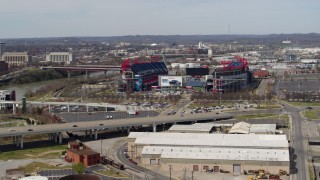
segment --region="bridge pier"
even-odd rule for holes
[[[67,109],[69,113],[70,111],[70,105],[67,105]]]
[[[104,71],[104,76],[106,79],[107,75],[107,71]]]
[[[71,71],[70,70],[66,71],[68,72],[68,79],[72,78],[71,77]]]
[[[91,139],[92,137],[92,130],[90,130],[90,134],[89,135]]]
[[[14,144],[16,144],[16,136],[12,136],[13,145]]]
[[[156,123],[153,123],[153,132],[156,132],[157,128],[157,127]]]
[[[86,70],[86,74],[85,76],[86,80],[90,75],[90,72]]]
[[[58,137],[59,139],[59,144],[62,144],[63,136],[62,138],[62,133],[59,133]]]
[[[89,112],[89,106],[86,106],[86,111]]]
[[[15,141],[16,147],[19,147],[19,136],[15,136]]]
[[[58,141],[58,134],[56,133],[53,134],[54,142],[57,143]]]
[[[49,103],[48,108],[48,112],[51,113],[51,105]]]
[[[98,130],[95,130],[95,140],[99,139],[98,138]]]
[[[23,143],[23,136],[20,136],[20,149],[23,149],[24,148]]]
[[[13,104],[13,115],[16,115],[16,104],[13,103],[12,106]]]
[[[128,127],[127,130],[127,134],[130,134],[130,127]]]
[[[18,147],[19,149],[19,146],[21,150],[22,149],[24,148],[23,143],[23,136],[22,135],[20,136],[16,136],[14,137],[14,141],[16,145],[16,147]]]
[[[32,114],[32,105],[30,103],[29,108],[29,113]]]

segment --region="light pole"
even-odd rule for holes
[[[172,165],[169,165],[170,176],[170,180],[173,179],[171,177]]]
[[[101,147],[100,148],[101,152],[100,150],[101,153],[100,153],[102,157],[102,138],[101,139]]]

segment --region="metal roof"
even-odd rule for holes
[[[250,128],[250,133],[272,133],[274,134],[276,130],[276,124],[252,124]]]
[[[140,145],[145,145],[168,146],[193,146],[206,147],[204,146],[213,147],[239,147],[249,148],[247,147],[257,148],[261,147],[266,148],[288,148],[288,143],[286,135],[268,135],[262,134],[264,135],[252,134],[206,134],[184,133],[147,133],[145,134],[136,134],[135,144]],[[129,138],[133,138],[133,134],[130,133]]]
[[[192,131],[203,132],[207,132],[209,133],[214,126],[214,124],[206,123],[197,123],[190,125],[186,125],[176,124],[170,127],[168,131]]]
[[[233,149],[227,148],[209,148],[187,147],[175,147],[149,146],[145,146],[142,151],[142,155],[161,155],[161,158],[168,158],[199,159],[213,159],[236,160],[248,160],[271,161],[289,161],[289,150],[279,149],[253,149],[231,148]]]
[[[250,131],[251,124],[244,122],[241,122],[234,124],[230,130],[229,133],[232,134],[249,134],[249,129]]]
[[[274,134],[276,129],[276,124],[251,124],[244,122],[241,122],[234,124],[229,132],[229,134],[241,134],[258,133],[270,133]]]

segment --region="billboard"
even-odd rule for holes
[[[177,86],[181,87],[182,85],[182,76],[159,76],[159,86],[162,87],[179,87]]]
[[[209,68],[186,68],[186,75],[195,76],[200,76],[209,75]]]

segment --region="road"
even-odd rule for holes
[[[136,115],[130,115],[126,112],[96,112],[86,113],[88,112],[82,113],[84,112],[78,113],[60,113],[58,116],[62,117],[65,122],[76,122],[93,121],[102,120],[106,119],[107,116],[112,116],[112,119],[121,119],[132,118],[151,117],[158,116],[159,114],[158,112],[154,111],[136,111],[139,113]]]
[[[294,180],[310,179],[309,178],[309,174],[307,177],[307,170],[309,173],[309,171],[306,166],[306,162],[308,158],[308,155],[306,150],[305,139],[302,131],[303,125],[303,119],[300,114],[299,112],[302,111],[298,108],[293,106],[287,105],[285,105],[284,108],[292,118],[292,132],[291,130],[292,136],[292,141],[290,142],[290,146],[292,149],[292,154],[291,159],[293,163],[292,164],[293,172],[292,170],[293,175],[292,175]]]
[[[119,146],[119,148],[116,152],[116,156],[119,160],[121,162],[124,164],[126,169],[129,169],[135,172],[139,172],[140,174],[144,174],[144,178],[142,179],[151,179],[164,180],[168,180],[169,178],[169,177],[161,175],[162,174],[157,174],[154,172],[146,168],[136,165],[132,163],[124,156],[125,148],[126,144],[122,144],[124,145]]]
[[[126,127],[146,125],[152,125],[182,122],[187,122],[202,121],[222,119],[228,119],[234,117],[228,113],[218,113],[220,114],[212,113],[201,113],[197,114],[191,114],[187,116],[183,117],[171,116],[156,116],[151,118],[149,117],[133,118],[110,120],[111,119],[94,121],[76,122],[71,123],[51,124],[38,125],[19,127],[12,128],[5,127],[7,128],[0,128],[0,137],[4,137],[19,136],[35,134],[43,134],[65,132],[75,132],[87,130],[99,130],[109,128]]]

